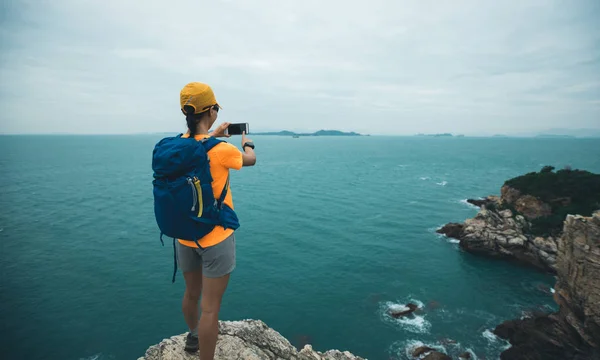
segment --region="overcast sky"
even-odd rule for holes
[[[402,134],[449,132],[471,134],[512,134],[556,128],[600,128],[600,0],[518,0],[496,1],[474,0],[433,1],[370,0],[366,1],[287,0],[219,1],[86,0],[3,1],[1,37],[0,133],[120,133],[185,131],[185,121],[179,110],[179,90],[189,81],[209,82],[223,107],[219,120],[250,123],[251,130],[301,130],[338,129],[375,134]]]

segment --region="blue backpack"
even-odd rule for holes
[[[154,210],[156,221],[161,233],[159,238],[164,247],[163,235],[173,238],[174,260],[174,270],[172,282],[176,282],[177,262],[175,243],[176,239],[193,240],[200,249],[198,241],[213,230],[218,225],[233,229],[239,228],[239,221],[234,211],[224,203],[229,185],[229,177],[227,180],[219,198],[214,197],[212,186],[213,179],[210,170],[208,152],[222,141],[212,137],[199,141],[192,138],[184,138],[180,135],[164,138],[155,145],[152,159],[153,179]]]

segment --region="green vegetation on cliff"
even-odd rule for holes
[[[554,167],[546,166],[539,172],[532,172],[509,180],[504,183],[524,194],[531,195],[550,205],[552,209],[551,215],[532,220],[532,227],[531,232],[536,235],[556,235],[562,231],[563,222],[567,214],[577,214],[590,217],[594,211],[600,209],[600,175],[581,170],[572,170],[568,168],[554,172]]]

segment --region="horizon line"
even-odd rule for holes
[[[583,139],[596,138],[600,138],[600,135],[581,136],[577,135],[561,134],[495,134],[491,135],[487,134],[473,134],[469,135],[465,134],[441,133],[387,134],[366,134],[355,132],[363,137],[450,137],[496,138],[572,138]],[[141,132],[119,133],[62,133],[58,132],[54,133],[0,133],[0,136],[124,136],[147,135],[178,134],[183,132],[177,131],[170,131],[158,132]],[[256,133],[256,136],[280,136],[275,133],[289,130],[281,130],[279,131],[259,131],[248,133],[249,137]],[[299,135],[312,134],[320,130],[312,132],[303,132],[289,131]],[[452,136],[437,136],[435,135],[449,134]],[[333,136],[344,137],[338,135],[320,135],[323,136]],[[273,135],[260,135],[268,133]],[[331,131],[342,131],[340,130],[328,130]]]

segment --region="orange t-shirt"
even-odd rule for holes
[[[242,153],[238,148],[231,144],[224,142],[212,148],[208,153],[210,160],[210,171],[213,178],[212,187],[215,198],[219,198],[228,178],[229,173],[229,169],[241,170],[243,163]],[[201,247],[207,247],[215,245],[228,238],[235,231],[232,229],[226,229],[221,226],[216,226],[211,232],[198,241]],[[224,203],[233,209],[234,208],[232,198],[231,185],[230,185],[224,201]],[[198,247],[193,240],[189,240],[177,239],[181,244],[190,247],[196,248]],[[199,140],[210,137],[207,135],[196,135],[194,139]],[[181,137],[188,138],[190,134],[185,134]]]

